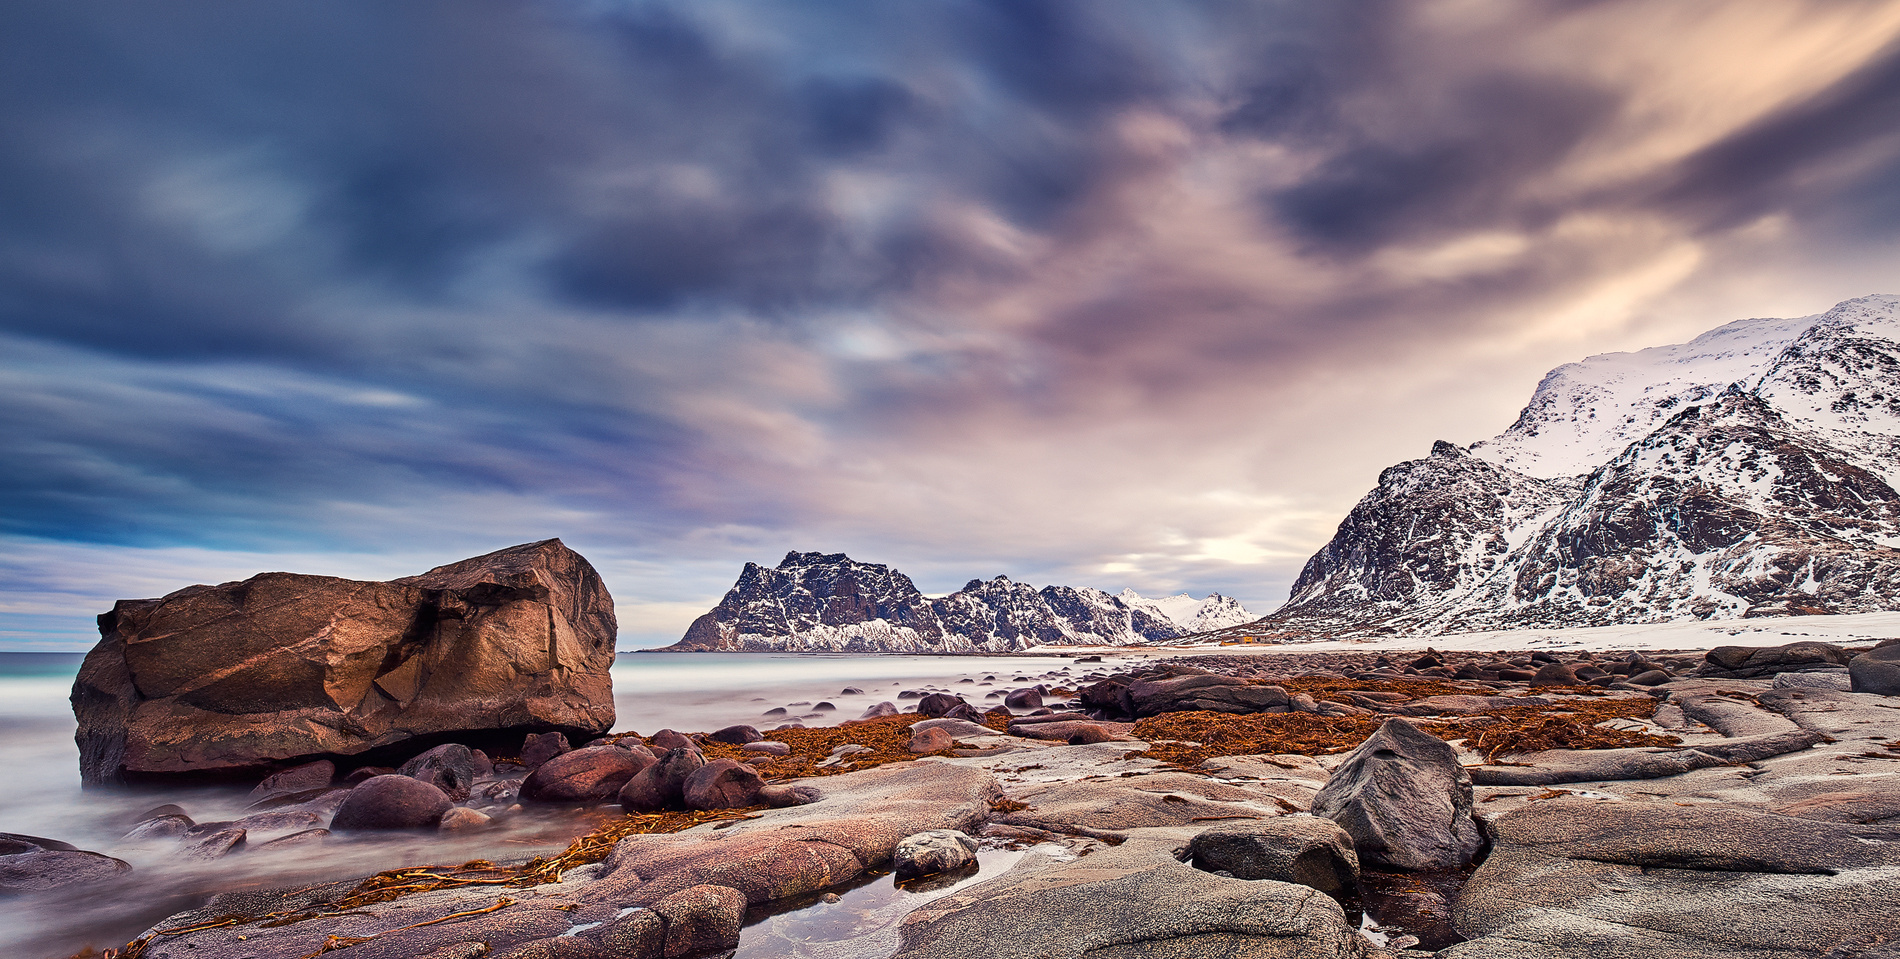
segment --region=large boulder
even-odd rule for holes
[[[1279,686],[1257,685],[1243,679],[1218,675],[1187,675],[1155,680],[1137,680],[1126,688],[1128,702],[1137,717],[1149,717],[1169,712],[1203,710],[1227,713],[1251,713],[1269,711],[1286,711],[1292,701],[1286,691]]]
[[[1849,657],[1846,651],[1832,644],[1812,641],[1805,641],[1772,647],[1723,646],[1712,649],[1705,654],[1705,661],[1698,671],[1703,676],[1717,678],[1761,678],[1781,673],[1836,668],[1848,665]]]
[[[616,626],[611,598],[591,564],[556,539],[518,546],[386,583],[286,573],[263,573],[241,582],[188,587],[158,599],[121,601],[98,619],[102,638],[86,658],[73,689],[82,778],[87,784],[253,776],[295,760],[376,752],[403,759],[406,739],[519,740],[523,733],[554,730],[591,738],[611,728],[615,716],[610,681]]]
[[[1889,641],[1872,650],[1853,657],[1848,664],[1852,691],[1892,696],[1900,695],[1900,642]]]
[[[1456,869],[1469,864],[1485,842],[1471,814],[1473,799],[1471,780],[1450,745],[1400,719],[1390,719],[1345,758],[1313,800],[1312,813],[1335,821],[1352,836],[1361,863],[1411,870]]]

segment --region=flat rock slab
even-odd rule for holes
[[[1020,959],[1031,956],[1070,959],[1342,959],[1369,955],[1367,943],[1346,921],[1343,911],[1332,899],[1308,887],[1288,883],[1220,878],[1184,865],[1172,856],[1182,839],[1176,830],[1137,835],[1124,844],[1069,862],[1026,862],[1002,876],[936,900],[911,913],[901,925],[902,946],[892,959]]]
[[[999,822],[1057,832],[1114,831],[1148,827],[1181,826],[1229,820],[1267,818],[1289,811],[1269,793],[1188,773],[1160,773],[1065,783],[1022,790],[1011,797],[1031,807],[997,817]]]
[[[1609,959],[1654,959],[1659,956],[1740,959],[1874,955],[1900,937],[1900,829],[1818,822],[1727,807],[1686,807],[1668,803],[1602,802],[1562,799],[1532,805],[1492,823],[1497,847],[1458,896],[1454,917],[1459,932],[1473,940],[1438,954],[1444,959],[1581,956]]]

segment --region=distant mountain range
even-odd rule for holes
[[[1900,309],[1900,296],[1884,295],[1846,301],[1823,314],[1795,319],[1750,319],[1730,323],[1681,345],[1590,357],[1548,373],[1515,423],[1500,436],[1463,448],[1440,441],[1428,457],[1391,466],[1304,568],[1285,606],[1259,621],[1216,631],[1210,638],[1450,632],[1900,609]]]
[[[1234,600],[1216,593],[1198,601],[1184,594],[1150,600],[1129,589],[1116,596],[1088,587],[1047,586],[1040,589],[1000,576],[988,581],[973,579],[960,590],[935,600],[924,596],[906,575],[886,565],[856,562],[843,553],[789,552],[775,569],[748,563],[720,603],[693,623],[682,640],[668,650],[701,651],[1008,652],[1044,645],[1069,646],[1133,645],[1164,641],[1253,620],[1254,616]]]

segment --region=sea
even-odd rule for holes
[[[124,880],[104,889],[0,897],[0,958],[63,959],[84,949],[116,948],[175,912],[198,907],[213,893],[342,880],[409,865],[516,860],[557,851],[612,816],[617,810],[530,809],[467,835],[354,837],[274,851],[260,848],[273,834],[253,834],[245,848],[209,861],[184,858],[175,843],[128,844],[122,838],[146,811],[174,803],[200,823],[233,820],[254,813],[241,786],[81,788],[69,693],[84,654],[0,651],[0,832],[53,839],[123,859],[133,865]],[[743,722],[766,730],[788,722],[818,727],[857,718],[869,707],[907,690],[956,692],[981,707],[1015,688],[1036,683],[1058,684],[1088,667],[1074,667],[1075,655],[948,656],[758,653],[636,653],[620,653],[611,671],[619,732],[707,731]],[[868,887],[851,895],[881,902],[913,893]],[[763,936],[741,956],[772,956]]]

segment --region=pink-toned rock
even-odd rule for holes
[[[682,789],[684,803],[689,809],[704,810],[737,809],[761,804],[760,793],[766,784],[756,771],[750,767],[730,759],[716,759],[697,770],[687,780]]]
[[[524,740],[520,758],[521,765],[531,771],[554,757],[569,752],[572,748],[566,736],[558,732],[549,732],[528,735]]]
[[[948,731],[941,728],[926,728],[926,729],[912,731],[908,748],[912,754],[925,754],[939,752],[950,749],[955,745],[955,741]]]
[[[552,803],[595,803],[612,801],[626,783],[653,762],[651,754],[644,750],[637,752],[614,745],[587,747],[562,754],[542,764],[529,775],[520,789],[523,800]]]
[[[698,885],[676,892],[657,901],[650,908],[660,916],[665,925],[664,956],[669,959],[731,949],[738,943],[746,907],[746,897],[735,889],[714,885]]]
[[[618,794],[618,800],[627,812],[648,812],[682,807],[686,782],[707,763],[698,750],[689,746],[670,750],[653,764],[642,769],[625,783]]]

